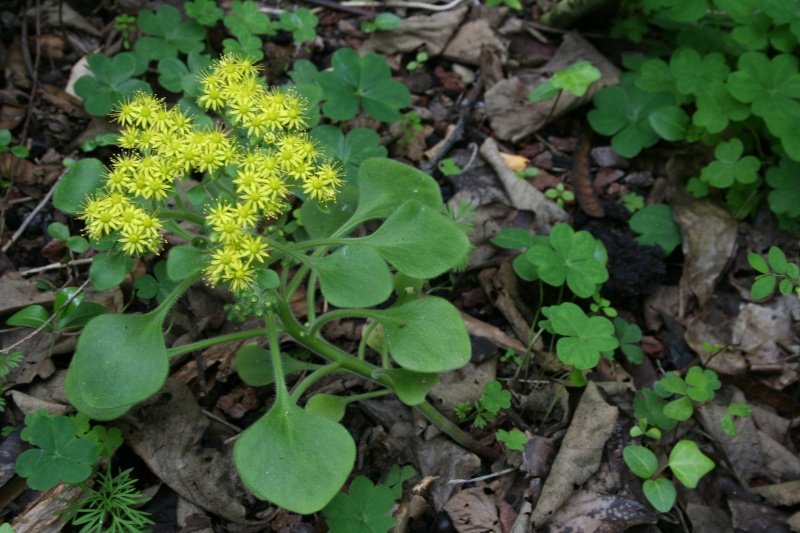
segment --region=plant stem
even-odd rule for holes
[[[335,347],[323,339],[309,335],[293,315],[287,302],[279,298],[276,312],[281,321],[284,331],[293,337],[296,341],[310,350],[334,362],[340,363],[341,368],[378,383],[393,391],[394,387],[388,377],[373,377],[374,366],[358,359]],[[415,407],[434,424],[459,444],[467,449],[488,460],[494,461],[500,458],[501,454],[479,443],[428,403],[425,402]]]
[[[298,384],[293,392],[292,391],[291,397],[294,402],[297,402],[305,391],[315,382],[327,375],[336,371],[342,366],[338,363],[331,363],[316,370],[309,375]]]
[[[272,308],[267,311],[267,328],[269,343],[269,347],[273,366],[276,394],[276,405],[280,405],[285,401],[290,398],[285,379],[280,352],[277,330],[277,325],[275,312]]]
[[[249,330],[223,335],[177,347],[167,349],[167,356],[171,358],[194,351],[203,349],[220,344],[264,336],[268,333],[267,328],[259,328],[257,329]]]

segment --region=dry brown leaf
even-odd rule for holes
[[[619,411],[617,407],[607,404],[593,382],[589,382],[580,401],[554,462],[532,516],[532,521],[537,528],[547,523],[574,491],[576,485],[581,485],[599,468],[605,443],[611,435],[617,420]]]
[[[674,218],[681,227],[683,237],[682,245],[685,258],[681,284],[683,295],[682,309],[688,309],[686,299],[692,294],[696,297],[700,308],[703,308],[714,290],[718,281],[736,254],[737,246],[738,223],[729,211],[710,201],[698,201],[685,204],[678,202],[673,205]]]
[[[185,384],[169,378],[162,390],[125,417],[133,420],[134,424],[123,429],[124,438],[137,455],[141,457],[153,473],[183,498],[212,513],[234,522],[257,525],[264,522],[248,520],[247,510],[243,503],[246,494],[240,482],[234,482],[233,469],[230,452],[204,446],[210,436],[208,431],[210,423]],[[232,435],[222,433],[214,436],[221,442]]]
[[[552,517],[546,527],[541,530],[548,533],[572,533],[576,531],[598,533],[621,533],[636,525],[658,522],[658,516],[646,506],[638,502],[623,497],[586,490],[581,490],[573,493]]]
[[[392,54],[419,51],[424,48],[431,56],[440,54],[453,34],[460,25],[468,10],[468,6],[462,6],[458,8],[430,15],[426,14],[413,16],[404,18],[400,26],[394,30],[377,32],[359,49],[360,53],[379,52],[386,54]]]
[[[500,64],[504,64],[508,57],[506,46],[503,42],[495,33],[491,26],[491,22],[486,19],[481,18],[469,21],[462,25],[442,53],[444,57],[454,62],[472,65],[481,65],[481,50],[490,50],[497,55]]]
[[[686,513],[693,527],[693,531],[707,533],[733,533],[733,528],[731,524],[731,518],[725,510],[718,508],[699,505],[693,503],[689,503],[686,508]]]
[[[486,487],[481,486],[463,490],[451,498],[443,508],[449,515],[453,525],[459,533],[501,533],[500,521],[494,493]]]
[[[470,479],[481,469],[481,461],[478,456],[466,450],[445,436],[441,435],[428,441],[416,440],[412,441],[415,462],[418,466],[421,476],[436,476],[438,479],[432,483],[429,489],[434,509],[442,510],[458,487],[447,482],[451,479]]]
[[[750,490],[766,499],[770,503],[780,506],[790,506],[800,503],[800,480],[794,480],[783,483],[757,487],[752,487]]]

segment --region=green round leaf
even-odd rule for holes
[[[310,397],[305,406],[307,412],[321,416],[334,422],[340,422],[344,417],[347,403],[347,399],[338,396],[320,393]]]
[[[444,299],[429,296],[384,310],[374,311],[375,318],[382,324],[391,355],[400,366],[415,372],[427,373],[442,372],[459,368],[468,363],[471,355],[471,344],[462,317],[456,308]]]
[[[206,265],[206,252],[200,249],[190,246],[176,246],[170,250],[167,262],[167,273],[170,279],[177,281],[185,279],[198,272]]]
[[[765,274],[769,272],[769,268],[767,263],[761,255],[754,253],[749,253],[747,257],[748,261],[751,266],[755,271],[760,273]]]
[[[344,246],[327,256],[313,260],[313,268],[319,277],[322,294],[334,306],[346,308],[361,308],[374,306],[385,301],[392,292],[392,277],[386,262],[376,250],[363,244],[353,244]]]
[[[234,447],[233,458],[240,476],[246,487],[256,496],[296,513],[307,514],[319,511],[334,497],[347,479],[355,461],[355,445],[349,433],[343,426],[328,419],[299,408],[286,398],[280,396],[269,412],[241,434]]]
[[[665,513],[671,509],[676,499],[676,491],[674,485],[666,478],[660,477],[654,480],[649,480],[645,481],[642,488],[645,495],[653,507],[660,512]]]
[[[771,295],[775,288],[776,284],[776,278],[772,275],[766,275],[757,279],[756,279],[751,288],[751,297],[756,300],[765,298]]]
[[[132,258],[121,251],[117,251],[109,254],[99,254],[94,257],[90,270],[90,278],[93,285],[98,291],[105,291],[117,286],[122,282],[127,274],[134,267],[134,262]]]
[[[59,209],[70,214],[77,214],[85,204],[87,197],[92,194],[103,185],[105,178],[105,168],[98,159],[88,158],[77,162],[69,169],[58,183],[54,192],[53,199],[54,205]]]
[[[623,450],[623,458],[625,462],[634,474],[641,478],[648,479],[654,475],[658,470],[658,461],[656,455],[650,450],[642,446],[634,445],[628,445]]]
[[[439,383],[438,375],[434,373],[424,373],[414,372],[404,369],[377,369],[372,372],[372,377],[375,379],[383,378],[388,380],[392,385],[393,390],[400,400],[407,405],[413,406],[424,402],[427,394],[433,386]]]

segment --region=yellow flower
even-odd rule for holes
[[[261,236],[249,234],[251,235],[245,235],[240,243],[240,248],[248,259],[264,263],[269,254],[267,253],[268,244]]]

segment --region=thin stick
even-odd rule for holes
[[[475,478],[469,479],[457,479],[449,480],[447,483],[453,485],[470,483],[498,477],[518,470],[517,468],[513,467],[495,473],[489,474]]]
[[[26,218],[18,229],[7,243],[2,247],[2,252],[6,253],[14,243],[20,238],[27,227],[33,220],[36,215],[40,212],[53,196],[55,188],[66,173],[66,171],[64,171],[45,196],[31,213]]]
[[[25,270],[19,272],[20,275],[25,276],[31,275],[47,271],[60,269],[63,268],[69,268],[73,266],[79,266],[91,264],[94,258],[85,258],[83,259],[77,259],[69,261],[65,263],[55,263],[39,267],[37,267]]]

